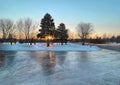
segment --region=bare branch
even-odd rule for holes
[[[92,24],[90,23],[80,23],[79,25],[78,23],[77,30],[78,36],[82,39],[83,45],[85,42],[85,41],[89,36],[92,32],[93,31],[92,26]]]
[[[12,21],[9,19],[1,19],[0,22],[0,28],[3,34],[3,38],[7,38],[10,33],[10,29],[11,31],[13,27],[13,21]]]

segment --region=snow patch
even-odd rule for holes
[[[92,46],[86,45],[88,46],[84,46],[77,44],[69,43],[65,45],[61,45],[57,44],[56,43],[50,46],[51,47],[46,47],[46,43],[38,43],[35,45],[33,45],[21,44],[18,43],[13,45],[5,44],[0,45],[0,50],[3,51],[95,51],[100,50],[100,48],[96,46]]]

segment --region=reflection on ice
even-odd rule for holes
[[[6,52],[0,52],[0,85],[119,85],[120,83],[120,58],[120,53],[118,52],[106,50],[100,50],[102,51],[86,52],[55,52],[35,51],[26,51]]]
[[[38,63],[40,64],[42,68],[42,72],[46,75],[53,74],[54,73],[55,63],[56,65],[55,60],[56,58],[54,53],[52,52],[38,52],[36,56],[37,57],[33,57],[37,62]]]
[[[5,52],[0,52],[0,66],[5,67],[12,65],[14,63],[14,59],[16,52],[7,52],[3,53]]]
[[[0,53],[0,67],[3,65],[5,60],[4,55],[3,53]]]

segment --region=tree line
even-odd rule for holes
[[[57,42],[61,42],[61,44],[66,43],[67,43],[68,35],[68,30],[67,30],[65,25],[64,23],[60,23],[60,24],[56,29],[54,22],[54,18],[53,20],[51,15],[47,13],[48,14],[45,14],[44,18],[40,20],[42,21],[39,23],[34,23],[32,19],[28,18],[24,19],[19,19],[19,20],[15,22],[9,19],[0,19],[0,33],[1,37],[0,42],[10,42],[12,44],[14,42],[16,43],[17,41],[25,43],[33,43],[38,42],[38,38],[37,40],[36,37],[41,39],[42,41],[43,37],[45,40],[46,36],[50,36],[53,37],[54,41],[53,39],[54,43],[55,41]],[[47,39],[47,46],[49,46],[50,40],[51,39]],[[38,30],[39,27],[40,28],[39,31],[40,33],[39,34],[35,31]]]
[[[111,36],[107,36],[103,35],[103,37],[97,37],[93,39],[91,38],[88,39],[88,42],[96,44],[100,44],[113,43],[120,43],[120,35],[114,36],[114,35],[110,37]]]
[[[26,37],[24,38],[27,39],[34,37],[35,36],[32,36],[33,31],[37,28],[35,26],[37,25],[33,23],[32,19],[28,18],[24,19],[19,19],[19,20],[15,22],[9,19],[0,19],[0,31],[2,34],[1,33],[2,39],[6,39],[12,37],[13,38],[17,38],[22,39],[22,37]]]
[[[73,40],[68,39],[70,35],[73,35],[73,33],[70,33],[68,29],[66,29],[66,25],[63,22],[58,25],[60,26],[56,27],[55,25],[54,18],[53,20],[52,16],[48,13],[47,12],[41,20],[40,23],[36,23],[31,19],[30,18],[20,19],[15,22],[10,19],[0,19],[0,33],[1,39],[0,37],[0,42],[10,42],[12,45],[13,41],[15,44],[18,40],[21,43],[30,43],[30,44],[42,41],[46,41],[48,46],[52,43],[56,42],[61,43],[62,46],[64,42],[65,44],[69,41],[75,42],[80,41],[82,45],[85,45],[86,42],[91,43],[100,43],[113,42],[120,42],[120,36],[115,37],[115,36],[110,37],[112,38],[105,38],[97,37],[93,39],[89,37],[93,32],[93,24],[89,23],[82,22],[78,24],[75,30],[76,30],[76,35],[79,36],[79,39],[71,39]]]

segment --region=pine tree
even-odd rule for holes
[[[56,31],[55,36],[58,40],[59,38],[62,46],[64,44],[62,43],[67,43],[68,35],[68,30],[66,28],[64,23],[61,23],[58,27],[58,28]]]
[[[41,32],[36,36],[39,38],[45,38],[47,36],[54,36],[55,29],[54,20],[53,20],[51,15],[47,13],[47,15],[46,13],[44,17],[41,21],[41,26],[40,24],[41,29],[39,31]],[[49,46],[50,41],[48,39],[47,42],[47,46]]]

